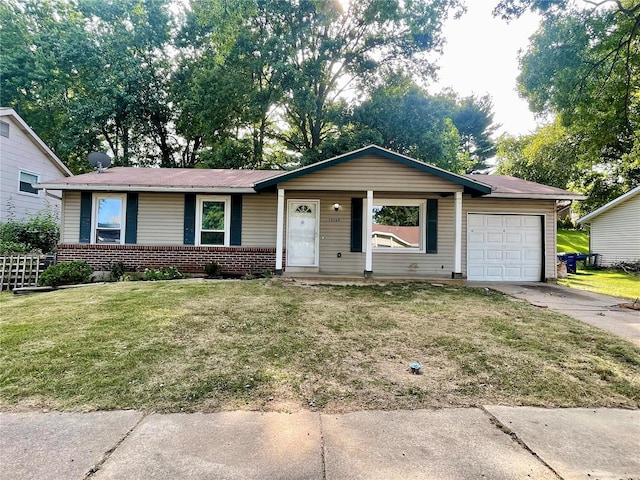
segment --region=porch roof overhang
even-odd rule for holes
[[[464,192],[473,196],[489,194],[492,190],[491,186],[467,177],[453,173],[430,164],[425,163],[391,151],[375,145],[371,145],[361,149],[291,171],[282,173],[255,183],[254,188],[258,191],[268,189],[284,182],[335,166],[363,156],[376,155],[402,164],[449,181],[464,187]]]

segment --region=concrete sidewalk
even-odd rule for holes
[[[534,305],[562,313],[611,333],[618,335],[640,345],[640,311],[622,308],[618,306],[623,303],[631,303],[631,300],[571,288],[556,284],[535,282],[467,282],[468,287],[489,288],[520,299],[525,300]]]
[[[609,409],[545,409],[525,407],[489,406],[482,408],[400,411],[366,411],[343,414],[322,414],[306,411],[291,413],[228,412],[212,414],[144,414],[132,411],[80,413],[0,413],[0,479],[7,479],[217,479],[437,479],[441,480],[474,478],[499,479],[640,479],[640,411]]]

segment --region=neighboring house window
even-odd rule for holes
[[[9,123],[2,121],[0,121],[0,136],[6,137],[8,138],[9,137],[10,127]]]
[[[230,242],[230,197],[226,196],[198,196],[196,216],[196,245],[229,246]]]
[[[374,251],[383,252],[425,252],[424,237],[424,227],[426,223],[426,209],[424,200],[374,199],[372,233],[370,241]]]
[[[111,244],[124,244],[126,201],[126,195],[104,194],[95,194],[93,203],[94,207],[93,222],[94,228],[92,232],[92,243]]]
[[[36,174],[24,171],[19,171],[19,192],[34,195],[38,195],[38,190],[31,185],[39,182],[39,176]]]

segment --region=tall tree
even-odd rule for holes
[[[260,140],[257,145],[263,147],[277,142],[287,149],[311,159],[309,152],[319,150],[326,140],[338,135],[337,121],[345,109],[345,92],[356,84],[364,88],[376,83],[386,69],[401,65],[417,75],[427,77],[434,69],[422,54],[439,49],[442,42],[440,31],[443,21],[451,11],[460,12],[459,0],[391,0],[369,0],[343,3],[333,0],[251,0],[230,4],[224,0],[210,0],[205,3],[193,3],[184,34],[185,38],[198,40],[194,48],[185,59],[194,64],[207,65],[192,76],[193,88],[184,88],[181,103],[186,107],[201,98],[214,99],[215,110],[211,116],[196,115],[195,122],[179,122],[195,142],[200,137],[205,148],[216,144],[237,145],[249,135]],[[242,106],[235,103],[236,97],[225,93],[227,86],[242,93]],[[193,117],[188,108],[181,108],[181,116]],[[237,78],[233,75],[239,71],[243,73]],[[253,155],[258,151],[254,142]]]
[[[577,184],[584,193],[593,193],[596,207],[640,183],[640,168],[632,152],[638,152],[640,139],[640,97],[636,94],[640,86],[640,4],[625,0],[593,2],[543,2],[539,0],[503,0],[496,11],[506,17],[517,16],[527,9],[533,9],[543,13],[543,22],[539,31],[533,36],[531,44],[521,60],[520,90],[534,112],[549,113],[556,116],[577,148],[574,159],[572,177],[580,177]],[[563,149],[562,140],[557,147]]]

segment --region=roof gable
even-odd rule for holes
[[[487,185],[429,164],[421,162],[406,156],[391,151],[375,145],[371,145],[361,149],[291,171],[282,173],[271,178],[255,183],[255,190],[262,190],[290,180],[335,166],[349,161],[358,158],[370,155],[376,155],[391,160],[463,186],[465,188],[465,192],[477,195],[487,194],[491,192],[491,187]]]
[[[43,141],[15,111],[11,108],[4,108],[0,108],[0,118],[9,117],[16,123],[18,127],[58,169],[64,176],[72,176],[73,174],[68,168]]]
[[[602,214],[606,212],[616,206],[629,200],[639,194],[640,194],[640,186],[638,186],[633,189],[620,196],[608,203],[603,206],[579,219],[578,219],[577,223],[585,223]]]

